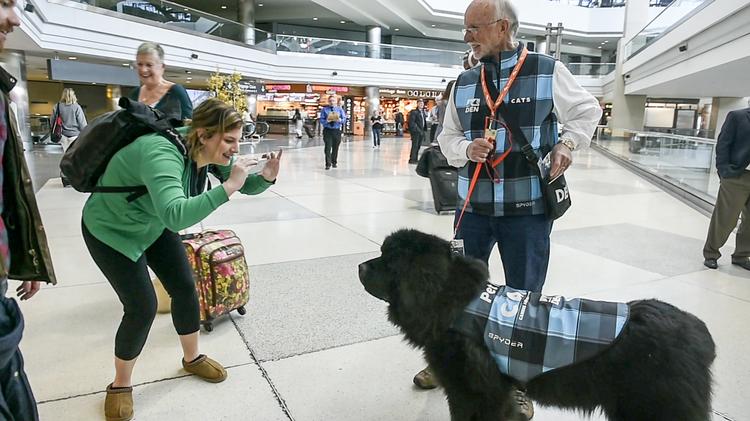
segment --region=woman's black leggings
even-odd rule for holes
[[[179,336],[197,332],[200,327],[199,303],[192,271],[179,235],[167,230],[148,248],[138,261],[134,262],[122,254],[95,238],[82,223],[83,238],[93,259],[113,287],[123,306],[124,314],[116,335],[115,344],[115,356],[123,360],[131,360],[139,356],[146,340],[157,310],[157,301],[155,291],[147,269],[149,266],[159,278],[171,298],[171,310],[173,323]]]

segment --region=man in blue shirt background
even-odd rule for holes
[[[324,149],[325,153],[325,169],[328,170],[332,167],[337,169],[337,160],[339,147],[341,142],[342,130],[344,129],[347,117],[343,109],[338,104],[338,98],[334,95],[330,95],[328,99],[329,105],[324,107],[321,113],[320,121],[323,128],[323,136],[325,145]]]

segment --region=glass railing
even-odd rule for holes
[[[697,12],[702,8],[715,0],[675,0],[658,15],[631,40],[626,44],[625,51],[626,57],[630,58],[634,56],[685,20]]]
[[[716,140],[667,133],[633,130],[611,130],[605,126],[599,126],[593,143],[623,159],[675,185],[709,201],[715,199],[718,192],[719,181],[715,169],[715,156]]]
[[[385,44],[375,45],[365,42],[294,36],[275,34],[264,31],[188,7],[167,1],[149,0],[47,0],[51,2],[73,6],[96,12],[104,10],[146,20],[178,30],[195,32],[231,41],[246,43],[255,48],[260,48],[272,52],[292,52],[357,57],[365,57],[436,64],[442,66],[461,66],[463,51],[457,51]]]
[[[146,20],[156,24],[163,25],[176,30],[195,32],[229,41],[237,42],[275,52],[276,44],[274,34],[230,20],[172,2],[156,0],[47,0],[56,3],[74,6],[97,12],[102,9],[115,13]]]
[[[355,57],[366,57],[391,60],[412,61],[437,64],[443,66],[459,66],[462,62],[463,51],[446,50],[386,44],[377,45],[365,42],[309,37],[292,36],[276,34],[277,51],[344,56]]]
[[[589,76],[597,78],[603,77],[614,71],[616,66],[615,63],[570,63],[565,65],[570,70],[573,75],[580,76]]]

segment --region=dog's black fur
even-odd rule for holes
[[[630,317],[618,340],[603,353],[584,362],[543,374],[522,385],[502,374],[484,344],[448,329],[451,323],[484,287],[489,278],[487,266],[481,261],[452,254],[448,241],[413,230],[401,230],[389,236],[382,245],[382,256],[360,264],[360,280],[369,294],[389,302],[388,319],[400,328],[410,343],[424,350],[425,357],[445,390],[453,421],[523,420],[513,397],[513,387],[525,388],[528,396],[539,404],[577,410],[589,415],[600,409],[611,421],[706,421],[710,417],[712,384],[710,367],[715,357],[715,345],[704,323],[696,317],[669,304],[654,299],[629,302]]]

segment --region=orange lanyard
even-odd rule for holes
[[[513,84],[525,61],[529,51],[524,47],[516,65],[511,73],[509,78],[496,101],[493,101],[488,88],[487,85],[485,70],[484,65],[481,69],[481,83],[483,91],[487,104],[491,111],[492,115],[492,119],[495,119],[497,110],[504,100]]]
[[[486,102],[491,111],[492,116],[492,120],[495,120],[497,110],[504,100],[513,84],[525,61],[528,55],[528,49],[524,47],[517,63],[504,87],[496,101],[493,101],[487,86],[485,70],[484,65],[481,69],[481,83]],[[460,225],[477,183],[481,170],[484,165],[496,167],[508,156],[512,149],[512,135],[506,126],[506,131],[508,134],[508,138],[511,144],[503,154],[491,163],[487,162],[484,164],[477,164],[470,184],[468,193],[454,230],[454,240],[457,235]]]

